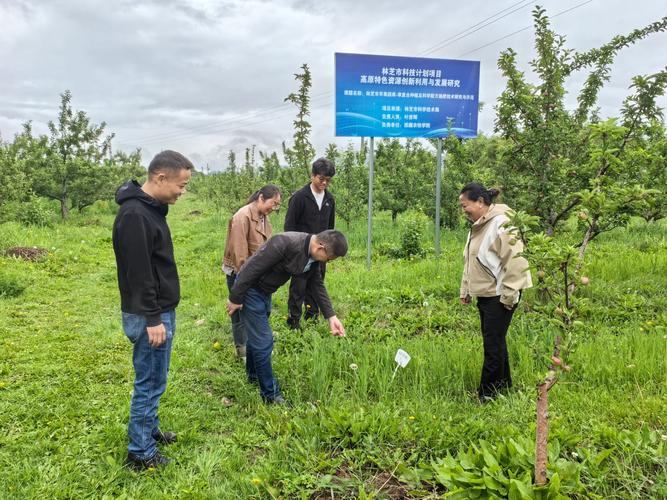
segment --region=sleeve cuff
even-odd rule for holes
[[[152,327],[160,325],[162,322],[160,313],[156,315],[147,315],[146,318],[147,327]]]
[[[501,295],[500,302],[505,305],[510,306],[514,306],[517,301],[518,295],[519,294],[512,294],[510,295]]]

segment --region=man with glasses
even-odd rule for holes
[[[325,158],[319,158],[313,163],[311,173],[311,182],[293,194],[289,201],[284,227],[284,231],[294,231],[315,234],[328,229],[334,229],[335,219],[335,202],[333,197],[327,189],[335,173],[335,167],[331,161]],[[294,276],[290,284],[288,306],[288,318],[287,322],[290,328],[295,329],[299,328],[304,303],[305,307],[304,319],[316,319],[319,315],[321,307],[313,290],[315,275],[309,275],[308,277]],[[322,281],[323,282],[327,266],[323,263],[320,267]]]
[[[319,304],[323,315],[328,320],[331,333],[335,336],[345,336],[345,329],[336,316],[322,278],[320,266],[327,262],[346,255],[348,247],[346,239],[342,233],[332,230],[327,230],[315,235],[301,232],[286,232],[273,237],[245,262],[237,276],[234,284],[230,291],[227,311],[230,316],[239,310],[247,334],[246,351],[246,370],[249,383],[258,383],[262,398],[266,403],[285,404],[279,385],[273,374],[271,358],[273,346],[273,334],[269,321],[272,294],[292,277],[298,277],[311,281],[313,294]]]

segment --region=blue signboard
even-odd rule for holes
[[[450,132],[462,138],[476,137],[477,133],[480,62],[474,61],[335,53],[336,79],[336,136],[389,137],[445,137]]]

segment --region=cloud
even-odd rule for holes
[[[313,141],[320,155],[328,143],[335,142],[343,146],[359,140],[333,137],[334,51],[453,58],[472,51],[464,57],[482,61],[481,100],[487,104],[480,118],[480,129],[489,134],[493,129],[493,106],[505,83],[496,67],[499,52],[510,45],[516,49],[523,70],[534,53],[532,28],[495,43],[499,38],[531,24],[530,4],[454,42],[454,35],[516,2],[491,3],[479,1],[454,6],[433,0],[416,4],[395,0],[321,2],[312,0],[281,1],[146,0],[121,2],[60,0],[56,1],[0,2],[3,30],[0,34],[0,58],[3,62],[3,77],[0,81],[0,133],[7,139],[20,129],[21,123],[33,119],[36,131],[57,114],[60,93],[70,88],[75,108],[85,110],[96,124],[104,120],[116,135],[115,146],[129,151],[141,146],[145,159],[165,147],[186,151],[211,164],[225,165],[226,152],[234,148],[239,156],[254,143],[258,150],[281,152],[281,141],[292,142],[295,107],[283,99],[299,87],[293,76],[304,62],[309,64],[313,76],[311,116]],[[663,3],[657,0],[640,2],[630,9],[624,1],[592,2],[551,20],[556,31],[567,36],[567,45],[581,51],[600,45],[614,36],[658,20],[664,13]],[[667,36],[663,32],[622,51],[613,68],[611,81],[599,98],[604,115],[617,114],[633,75],[662,69]],[[543,3],[551,15],[582,2],[547,0]],[[583,78],[577,77],[569,85],[571,103]]]

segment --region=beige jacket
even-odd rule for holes
[[[460,297],[490,297],[499,296],[502,303],[509,306],[517,303],[519,299],[519,292],[524,289],[532,287],[532,281],[527,260],[517,255],[523,251],[523,244],[503,226],[508,220],[506,213],[511,209],[505,204],[492,204],[487,213],[472,225],[464,251],[464,268],[460,291]]]
[[[257,251],[272,235],[272,227],[270,222],[266,216],[262,216],[251,202],[237,211],[229,222],[223,261],[223,267],[233,268],[235,273],[238,273],[241,267],[249,257]]]

